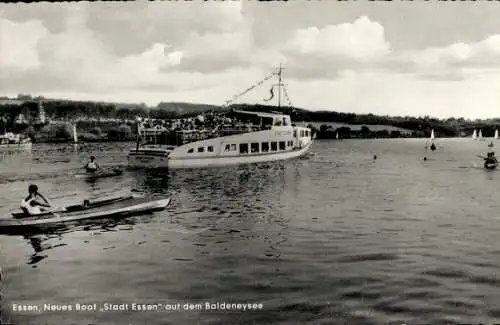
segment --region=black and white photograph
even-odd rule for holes
[[[500,170],[495,152],[500,144],[500,0],[433,0],[141,1],[0,2],[0,325],[266,325],[361,325],[500,324],[500,217]]]

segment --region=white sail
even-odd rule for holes
[[[77,123],[73,124],[73,133],[74,143],[76,144],[78,142],[77,131],[76,124]]]
[[[339,137],[338,133],[336,133],[336,134],[336,138],[338,141]]]
[[[432,128],[431,135],[431,140],[434,140],[435,138],[434,130]]]
[[[483,136],[482,135],[482,130],[479,130],[478,137],[480,140]]]
[[[499,133],[498,129],[496,130],[495,131],[494,139],[499,139]]]
[[[472,137],[472,139],[477,139],[477,133],[475,129],[474,129]]]

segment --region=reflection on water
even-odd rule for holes
[[[82,303],[117,302],[255,302],[264,304],[264,310],[251,312],[205,311],[154,313],[44,313],[35,315],[8,312],[4,315],[18,324],[48,323],[105,324],[398,324],[496,323],[500,314],[497,270],[500,248],[494,239],[500,231],[497,219],[499,190],[496,171],[485,171],[474,157],[485,149],[465,139],[439,139],[438,152],[426,153],[421,140],[316,141],[309,157],[285,162],[211,169],[160,171],[128,170],[123,176],[99,179],[92,183],[71,177],[91,153],[96,155],[101,166],[125,166],[127,160],[121,147],[109,144],[103,152],[92,146],[85,149],[60,146],[37,148],[29,159],[14,162],[0,171],[1,214],[6,217],[26,190],[27,180],[35,181],[49,198],[62,205],[73,204],[85,198],[100,197],[133,191],[158,196],[171,195],[173,199],[167,210],[149,215],[71,225],[49,232],[0,237],[2,249],[0,257],[6,279],[4,287],[4,306],[14,301],[36,304],[78,302]]]

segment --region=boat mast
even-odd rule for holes
[[[283,68],[281,62],[279,67],[278,74],[278,108],[282,107],[281,106],[281,96],[282,78],[282,72]]]

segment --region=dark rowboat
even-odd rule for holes
[[[123,174],[123,171],[118,169],[114,169],[110,170],[104,170],[98,171],[91,173],[85,173],[74,175],[78,178],[83,178],[94,179],[112,177],[119,176]]]

